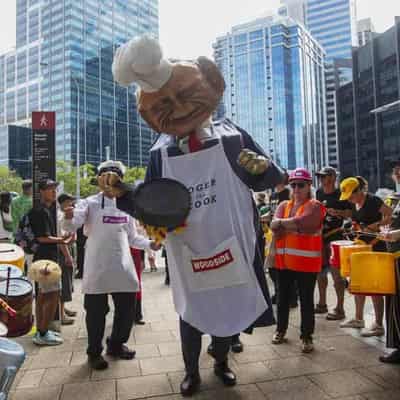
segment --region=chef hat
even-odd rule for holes
[[[106,160],[98,166],[98,175],[102,174],[101,173],[110,171],[115,172],[122,177],[123,177],[126,171],[126,167],[119,161]]]
[[[157,40],[148,36],[143,36],[132,39],[117,49],[113,61],[112,70],[114,78],[120,85],[125,86],[135,83],[145,92],[156,92],[170,79],[172,72],[172,64],[167,60],[163,58],[161,46]]]

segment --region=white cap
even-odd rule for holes
[[[135,82],[144,92],[156,92],[170,79],[172,72],[172,64],[167,60],[163,58],[161,46],[157,40],[148,36],[143,36],[132,39],[117,49],[114,58],[112,68],[114,79],[122,86],[127,86]]]
[[[99,173],[102,169],[116,169],[120,171],[122,175],[125,175],[126,169],[126,168],[123,163],[119,161],[108,160],[103,162],[97,167]]]

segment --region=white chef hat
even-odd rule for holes
[[[104,172],[111,171],[115,172],[122,177],[123,176],[124,176],[126,172],[126,168],[123,163],[119,161],[108,160],[103,162],[98,166],[98,175],[99,175]]]
[[[145,92],[156,92],[170,79],[172,72],[172,64],[167,60],[163,58],[162,50],[159,41],[146,35],[132,39],[117,49],[114,58],[112,66],[112,70],[114,78],[120,85],[125,86],[135,83]]]

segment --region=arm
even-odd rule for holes
[[[126,225],[128,237],[128,241],[130,246],[131,247],[144,250],[151,249],[151,246],[152,242],[147,238],[143,236],[138,234],[137,231],[133,218],[129,217],[129,223]]]
[[[382,202],[379,212],[383,215],[381,221],[368,225],[365,229],[369,231],[375,232],[379,232],[381,226],[383,226],[390,225],[392,217],[393,210],[388,206],[384,203]]]
[[[87,219],[89,211],[89,205],[87,199],[81,199],[77,204],[76,208],[74,208],[72,213],[73,215],[72,219],[68,219],[67,216],[65,217],[61,228],[68,232],[73,232],[80,228],[83,224],[84,225]]]

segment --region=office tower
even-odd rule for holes
[[[270,16],[233,27],[227,35],[217,38],[214,47],[214,57],[226,80],[226,89],[222,104],[218,111],[219,116],[227,116],[250,133],[264,149],[268,153],[284,167],[293,169],[297,166],[307,167],[315,171],[326,163],[325,139],[326,135],[324,77],[324,53],[321,47],[301,25],[289,17]]]
[[[366,19],[359,20],[357,23],[357,29],[358,45],[361,46],[365,45],[368,42],[376,35],[375,29],[373,24],[371,18],[364,18]]]
[[[146,33],[158,37],[158,0],[17,0],[16,49],[0,56],[0,125],[13,124],[30,127],[30,111],[43,110],[56,111],[56,150],[58,159],[75,161],[77,157],[77,138],[79,137],[79,159],[81,164],[86,162],[96,164],[105,159],[107,148],[111,156],[129,165],[143,165],[147,159],[148,150],[152,141],[152,132],[137,113],[134,85],[127,90],[114,83],[111,68],[114,52],[117,47],[134,36]]]

